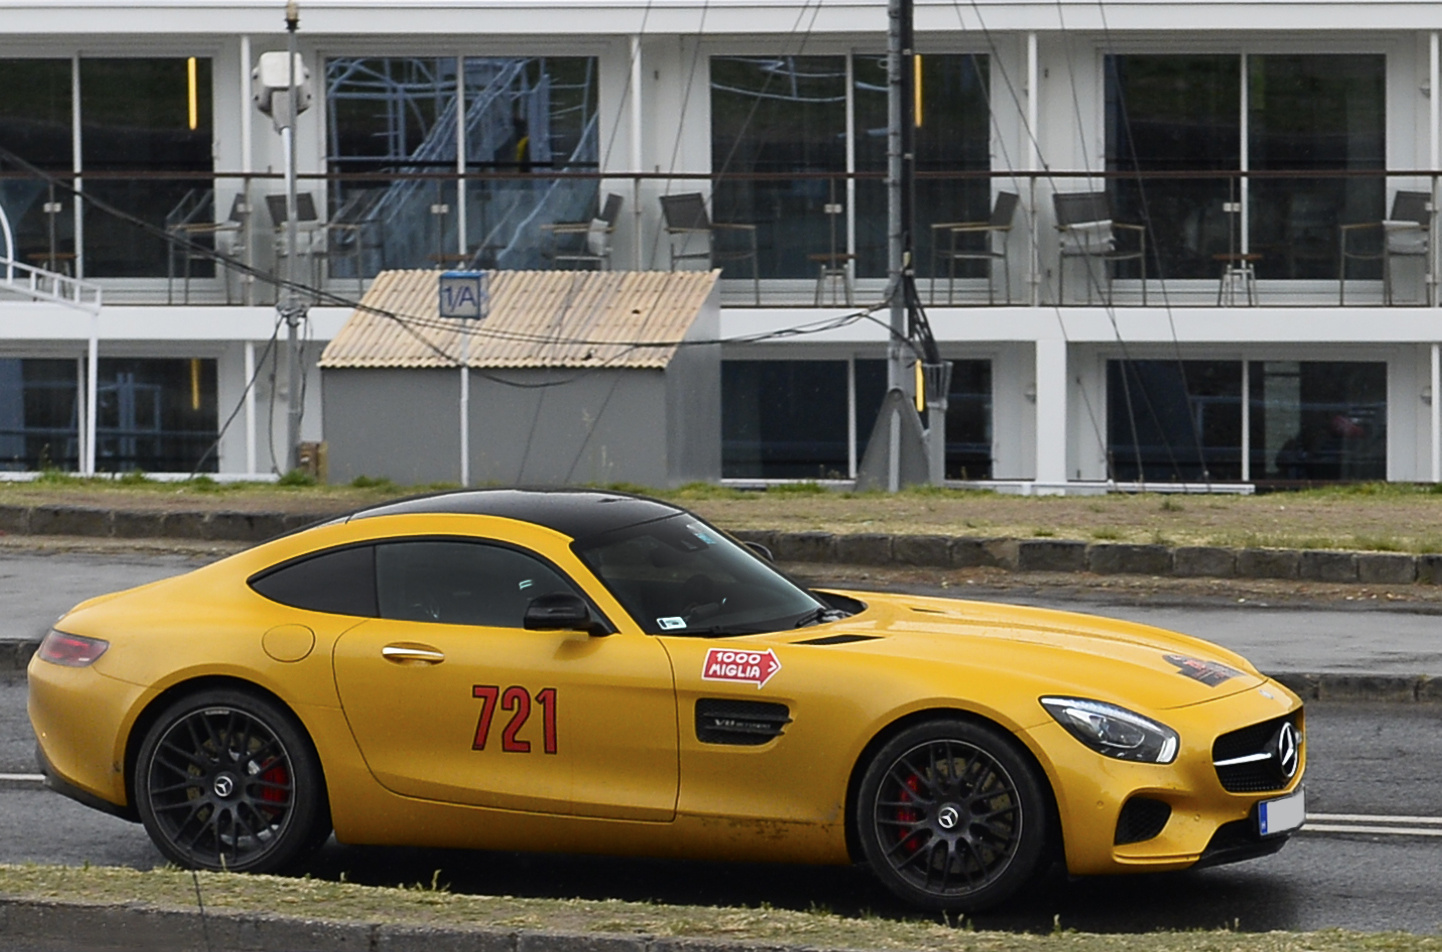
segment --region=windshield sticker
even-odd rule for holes
[[[754,683],[760,689],[783,667],[772,649],[762,651],[713,648],[708,650],[704,663],[702,676],[704,680]]]
[[[690,531],[695,538],[706,545],[715,545],[715,540],[707,530],[702,525],[694,524],[688,524],[686,528]]]
[[[657,624],[663,630],[672,630],[684,628],[688,625],[683,617],[676,616],[657,617]]]
[[[1219,662],[1209,661],[1177,655],[1165,655],[1164,660],[1178,667],[1178,673],[1198,681],[1210,687],[1215,687],[1232,678],[1242,676],[1243,672]]]

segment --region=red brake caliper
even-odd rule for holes
[[[284,788],[289,782],[288,772],[283,764],[279,762],[275,762],[260,773],[260,779],[266,783],[275,786],[264,786],[261,790],[261,798],[264,803],[272,804],[279,808],[285,806],[288,802],[288,791]]]
[[[909,803],[913,801],[915,795],[920,791],[921,781],[917,775],[913,774],[904,781],[903,788],[900,792],[900,800],[904,803]],[[897,809],[896,819],[901,823],[908,824],[915,823],[921,819],[920,811],[908,806],[903,806]],[[913,836],[914,830],[905,829],[898,831],[898,840],[907,840],[904,847],[909,852],[914,852],[920,848],[920,838]]]

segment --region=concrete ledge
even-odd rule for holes
[[[776,532],[773,554],[778,561],[792,561],[830,563],[836,562],[836,536],[831,533],[816,531],[807,532]]]
[[[1162,545],[1130,544],[1090,544],[1086,551],[1086,564],[1090,570],[1099,574],[1136,574],[1162,576],[1173,574],[1173,549]]]
[[[1356,554],[1357,580],[1365,584],[1411,584],[1417,581],[1418,573],[1417,566],[1418,558],[1410,555],[1393,553],[1376,553],[1369,552]]]
[[[1021,571],[1043,571],[1076,572],[1085,571],[1087,544],[1081,541],[1069,540],[1029,539],[1016,542],[1016,570]]]
[[[949,567],[952,563],[952,539],[943,535],[904,535],[895,537],[892,546],[894,560],[897,564],[930,567]]]
[[[1300,577],[1301,552],[1297,550],[1275,549],[1244,549],[1237,552],[1237,576],[1247,578],[1295,579]]]
[[[870,565],[884,565],[894,562],[893,547],[893,536],[888,534],[860,533],[836,535],[834,552],[836,561],[847,564]]]
[[[1298,577],[1305,580],[1328,582],[1356,582],[1358,578],[1358,569],[1355,554],[1350,552],[1315,550],[1301,551],[1298,561]]]
[[[1179,577],[1207,577],[1228,578],[1235,577],[1237,573],[1237,551],[1230,548],[1197,546],[1183,546],[1173,549],[1173,573]]]

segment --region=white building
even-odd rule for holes
[[[948,476],[1026,482],[1040,489],[1101,481],[1251,483],[1369,479],[1439,481],[1437,244],[1430,214],[1439,158],[1438,79],[1442,2],[916,1],[919,78],[917,273],[942,355],[955,361],[948,428]],[[308,313],[302,440],[326,438],[315,361],[370,277],[389,268],[707,267],[705,235],[667,232],[660,197],[700,193],[713,220],[754,226],[715,232],[722,285],[722,474],[732,479],[845,478],[853,473],[884,387],[885,317],[839,320],[878,302],[885,283],[886,0],[305,0],[297,36],[316,94],[297,131],[302,241],[296,258],[303,281],[325,291]],[[0,466],[85,468],[87,344],[98,339],[95,468],[263,474],[285,465],[285,346],[273,346],[277,235],[267,199],[284,193],[282,140],[252,104],[251,71],[262,53],[286,48],[284,3],[272,0],[2,0],[0,12],[0,201],[14,232],[0,309]],[[104,294],[100,316],[26,292],[27,266],[78,277]],[[1095,192],[1113,224],[1058,230],[1056,193]],[[1003,192],[1019,196],[1009,231],[956,230],[950,223],[984,220]],[[622,199],[613,228],[547,228],[593,218],[611,193]],[[213,247],[255,270],[219,266],[169,236]]]

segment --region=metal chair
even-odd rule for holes
[[[556,264],[593,265],[599,270],[608,270],[610,266],[611,240],[622,208],[623,198],[620,194],[608,193],[596,217],[587,221],[557,222],[541,225],[549,237],[547,250],[542,253]]]
[[[1091,260],[1101,260],[1107,280],[1106,303],[1112,304],[1110,271],[1106,264],[1120,261],[1135,260],[1140,261],[1142,300],[1143,307],[1147,302],[1146,265],[1146,235],[1144,226],[1113,221],[1109,195],[1105,192],[1055,193],[1053,198],[1059,242],[1058,303],[1065,303],[1064,280],[1067,258],[1082,258],[1088,270],[1087,303],[1091,304]],[[1117,231],[1133,233],[1137,236],[1137,249],[1117,248]]]
[[[243,192],[234,196],[228,218],[222,221],[212,220],[211,213],[214,206],[214,189],[189,191],[167,216],[166,232],[173,239],[168,254],[167,304],[173,303],[173,284],[176,277],[175,268],[178,257],[182,268],[182,295],[184,303],[188,303],[192,264],[196,261],[213,261],[222,271],[227,304],[231,304],[230,269],[220,255],[233,253],[238,242],[244,234],[250,211]],[[231,247],[221,251],[220,240],[225,235],[233,236]],[[207,238],[211,239],[209,245],[201,243]]]
[[[755,301],[759,307],[759,275],[757,257],[756,228],[755,224],[712,222],[706,210],[705,200],[701,192],[660,196],[665,228],[670,240],[669,246],[671,270],[675,270],[677,261],[706,260],[708,268],[724,263],[751,260]],[[739,235],[750,240],[741,248],[721,248],[719,238],[726,233]],[[691,239],[704,235],[704,249],[695,250]]]
[[[953,303],[955,274],[957,261],[986,260],[988,275],[988,304],[995,304],[994,283],[995,263],[999,260],[1003,265],[1006,302],[1010,306],[1012,300],[1006,240],[1012,226],[1019,199],[1017,194],[1003,191],[997,194],[990,219],[985,221],[932,223],[933,263],[931,281],[931,299],[935,301],[935,286],[941,262],[945,261],[948,281],[948,304]],[[1002,237],[999,249],[994,246],[992,236],[998,234]],[[982,236],[983,243],[978,247],[972,236]]]
[[[1398,191],[1394,197],[1390,218],[1382,221],[1340,225],[1339,304],[1344,305],[1348,261],[1382,261],[1383,299],[1385,305],[1392,305],[1394,287],[1392,265],[1394,258],[1412,258],[1423,262],[1424,273],[1428,262],[1431,212],[1431,196],[1428,192]],[[1356,240],[1369,232],[1378,233],[1381,239],[1358,248]],[[1349,249],[1349,237],[1353,243]]]
[[[312,288],[317,287],[321,282],[326,254],[324,246],[324,229],[320,221],[313,195],[307,191],[296,194],[297,254],[305,256],[309,266],[309,283]],[[275,255],[278,271],[281,260],[288,256],[286,195],[282,194],[269,194],[265,196],[267,209],[272,220],[275,239]]]

